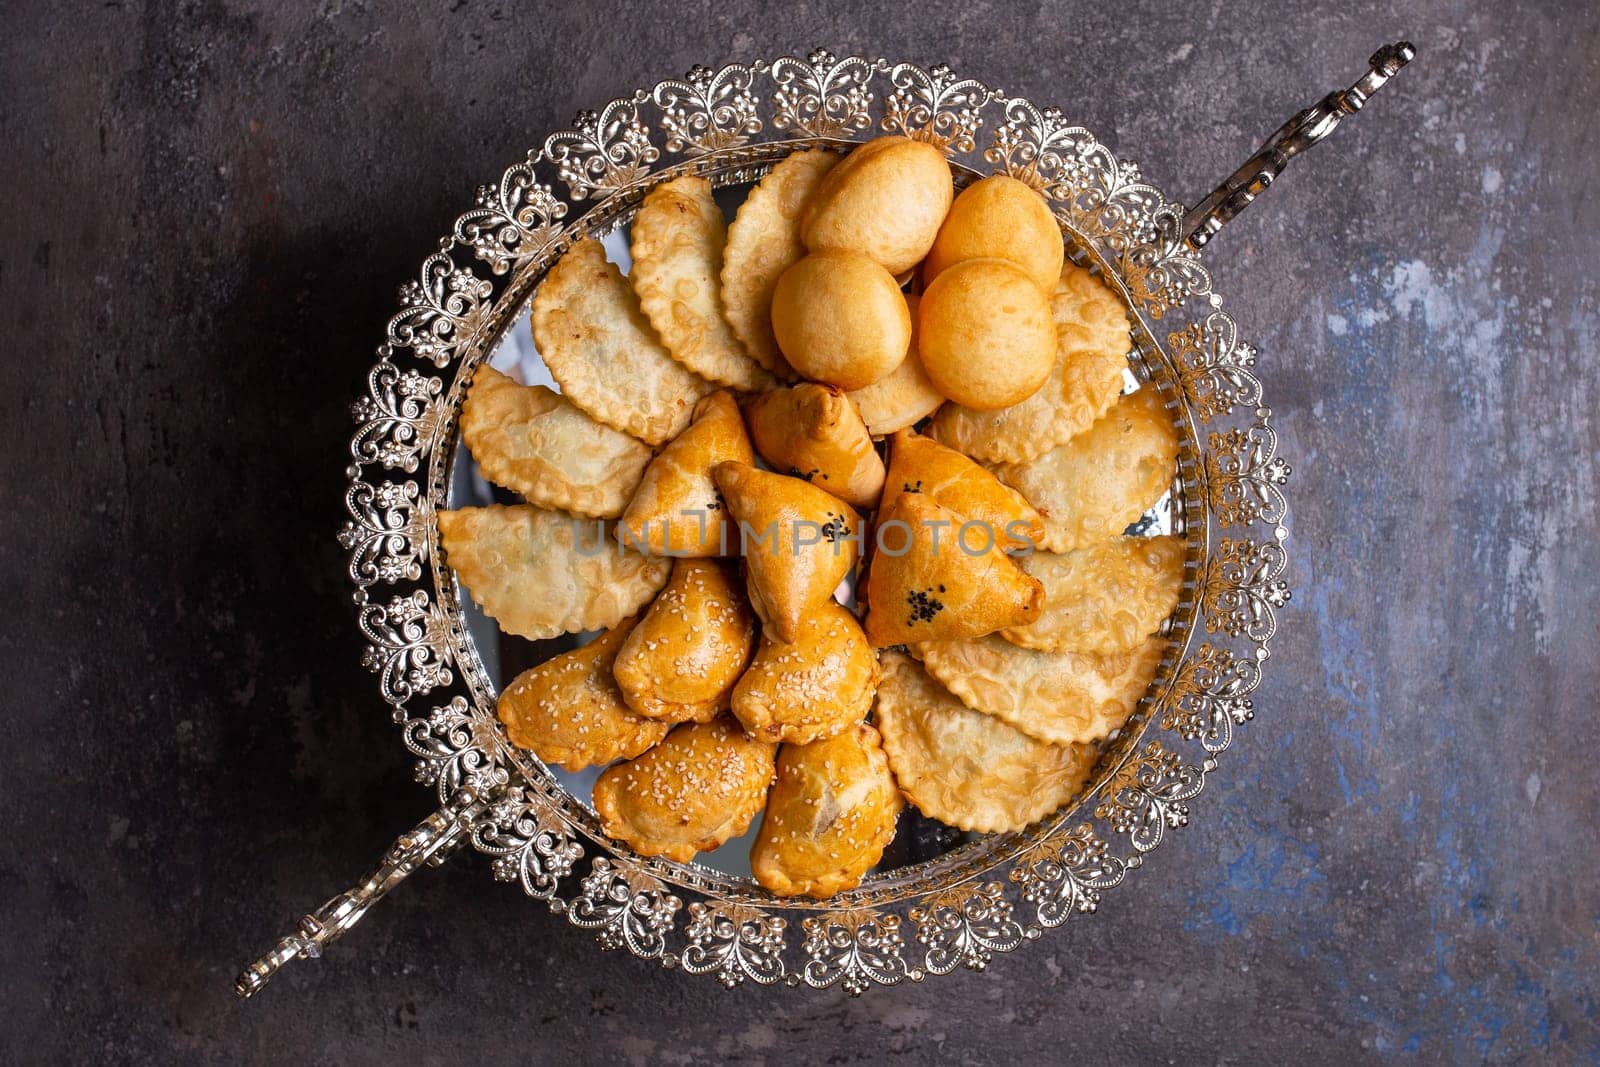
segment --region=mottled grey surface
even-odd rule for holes
[[[10,844],[0,862],[0,1012],[14,1059],[385,1061],[408,1057],[634,1062],[1057,1058],[1277,1062],[1305,1056],[1600,1058],[1596,767],[1596,344],[1600,214],[1594,180],[1600,22],[1592,3],[1280,4],[1266,17],[1215,4],[796,4],[764,17],[755,3],[575,4],[539,16],[512,5],[113,3],[5,6],[0,45],[0,302],[7,341],[0,372],[6,742],[0,752]],[[1087,920],[972,973],[861,997],[720,988],[595,950],[590,937],[528,903],[468,855],[407,885],[323,961],[296,965],[254,1003],[232,1001],[233,972],[305,909],[346,884],[429,805],[363,670],[337,544],[348,412],[395,291],[482,182],[581,107],[697,63],[828,46],[938,62],[1069,111],[1174,193],[1194,200],[1294,109],[1350,79],[1375,45],[1405,36],[1421,49],[1412,68],[1215,242],[1217,284],[1253,339],[1293,464],[1295,587],[1253,723],[1177,838]]]

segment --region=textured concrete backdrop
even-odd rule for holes
[[[1459,1060],[1541,1053],[1600,1058],[1596,614],[1597,211],[1594,176],[1600,17],[1591,3],[1279,3],[1270,14],[1199,4],[788,4],[687,0],[665,7],[580,2],[541,12],[508,3],[5,4],[0,36],[1,426],[6,427],[0,546],[7,614],[0,633],[8,740],[0,750],[10,846],[0,861],[0,1012],[13,1059],[385,1061],[401,1057],[631,1062],[1068,1058],[1279,1062],[1312,1051]],[[472,855],[414,879],[321,962],[297,964],[253,1004],[232,1002],[232,974],[306,908],[346,885],[429,806],[363,669],[337,545],[348,412],[395,292],[483,181],[580,108],[695,63],[829,47],[953,65],[1041,102],[1057,102],[1177,195],[1196,199],[1297,107],[1350,80],[1376,45],[1403,36],[1421,49],[1416,64],[1215,242],[1216,280],[1253,340],[1293,465],[1295,586],[1254,722],[1176,840],[1087,920],[974,974],[847,998],[773,990],[734,993],[595,950],[590,938],[500,885]]]

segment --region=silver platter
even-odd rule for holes
[[[240,994],[255,992],[287,960],[317,954],[404,877],[467,843],[492,858],[492,872],[614,949],[734,986],[746,981],[860,991],[972,968],[1087,912],[1189,821],[1191,805],[1254,710],[1252,702],[1289,589],[1285,577],[1287,463],[1280,456],[1251,346],[1242,341],[1199,255],[1204,241],[1260,191],[1294,151],[1318,140],[1409,58],[1409,49],[1352,87],[1301,113],[1195,213],[1172,201],[1057,108],[1043,108],[947,69],[821,52],[703,69],[589,110],[488,184],[403,289],[354,414],[344,544],[366,649],[363,659],[440,809],[403,837],[362,885],[331,900],[240,977]],[[622,228],[653,184],[691,172],[729,189],[753,182],[792,150],[848,146],[883,133],[905,134],[938,145],[963,177],[1008,173],[1044,192],[1061,222],[1073,260],[1103,276],[1127,300],[1133,329],[1132,373],[1163,392],[1182,432],[1178,477],[1158,519],[1187,540],[1187,572],[1168,655],[1132,720],[1105,748],[1089,787],[1066,808],[1024,832],[957,841],[947,852],[871,875],[861,887],[824,902],[776,899],[733,869],[640,857],[600,833],[581,786],[508,743],[495,714],[500,658],[438,553],[436,510],[461,501],[472,472],[455,438],[462,399],[476,366],[505,352],[540,278],[573,241]]]

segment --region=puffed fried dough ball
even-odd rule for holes
[[[861,252],[878,262],[892,275],[911,269],[926,256],[953,200],[953,184],[949,165],[940,151],[930,144],[898,136],[878,138],[856,148],[824,177],[802,215],[801,237],[808,250],[843,249]]]
[[[1023,182],[1006,175],[994,175],[973,184],[956,196],[923,266],[923,279],[929,283],[955,263],[978,258],[1000,258],[1018,265],[1047,293],[1053,290],[1064,266],[1064,246],[1061,230],[1042,196]]]
[[[910,314],[905,300],[891,274],[867,256],[851,251],[825,251],[808,254],[780,276],[773,297],[772,322],[779,345],[787,361],[804,376],[848,390],[864,388],[895,370],[907,355],[911,337]]]
[[[995,409],[1018,403],[1034,393],[1049,376],[1056,354],[1056,332],[1047,295],[1021,268],[1005,260],[990,258],[963,261],[943,271],[924,294],[919,307],[918,338],[924,370],[938,392],[960,404],[979,410]]]

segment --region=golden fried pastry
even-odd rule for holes
[[[592,517],[614,518],[620,514],[640,479],[652,452],[645,443],[594,419],[560,394],[541,386],[526,386],[486,365],[477,369],[462,409],[460,432],[482,474],[490,481],[520,494],[530,503]]]
[[[884,482],[885,470],[866,426],[841,389],[814,383],[803,384],[750,397],[743,405],[750,436],[757,452],[775,469],[814,483],[856,508],[871,508],[876,504]]]
[[[926,642],[913,647],[927,671],[969,707],[999,718],[1031,736],[1057,744],[1082,743],[1104,738],[1126,722],[1151,682],[1167,643],[1165,638],[1150,636],[1130,650],[1104,655],[1071,652],[1049,653],[1019,648],[994,634],[971,640]]]
[[[772,388],[777,382],[749,355],[723,316],[719,272],[726,240],[726,225],[707,178],[685,175],[657,186],[646,196],[631,226],[631,282],[644,312],[672,356],[704,379],[746,391]]]
[[[1116,653],[1134,647],[1156,631],[1177,605],[1183,576],[1185,548],[1181,539],[1171,536],[1119,537],[1061,554],[1039,552],[1017,559],[1023,570],[1040,580],[1045,590],[1044,607],[1037,621],[1001,631],[1003,637],[1020,647],[1048,652]]]
[[[768,797],[765,816],[751,853],[751,869],[758,883],[780,897],[803,895],[822,900],[859,884],[892,839],[902,802],[876,729],[862,722],[834,737],[801,745],[784,745],[777,758],[775,782]]]
[[[822,178],[842,157],[833,152],[820,149],[796,152],[781,160],[743,201],[728,232],[721,273],[724,312],[728,322],[751,356],[769,371],[788,380],[796,376],[778,347],[771,320],[772,296],[780,275],[806,254],[799,232],[801,211]]]
[[[1056,333],[1046,289],[1041,289],[1023,269],[1008,261],[990,258],[965,260],[947,267],[928,287],[921,299],[918,315],[919,351],[925,371],[936,390],[956,403],[979,410],[996,409],[1019,403],[1037,391],[1048,377],[1056,359]]]
[[[1030,550],[1043,536],[1042,516],[1015,490],[1001,483],[992,473],[965,456],[926,437],[904,429],[893,436],[885,492],[886,498],[902,492],[920,493],[959,515],[963,520],[984,523],[993,533],[995,541],[1012,550]]]
[[[906,642],[972,637],[1037,619],[1044,596],[1040,583],[1024,573],[1005,552],[986,523],[969,521],[921,493],[901,493],[880,513],[874,555],[868,569],[866,584],[868,609],[863,628],[875,648]]]
[[[898,367],[872,384],[847,394],[871,434],[876,436],[888,434],[913,425],[936,411],[945,399],[934,387],[923,369],[917,342],[917,311],[920,295],[908,292],[905,296],[911,320],[911,336],[906,355]]]
[[[439,537],[447,561],[476,603],[508,633],[538,641],[564,633],[608,628],[638,611],[666,582],[669,562],[621,549],[604,524],[526,505],[492,506],[438,512]]]
[[[785,271],[776,283],[771,310],[773,330],[785,359],[803,376],[848,390],[861,389],[886,376],[901,364],[909,347],[912,329],[908,307],[894,278],[873,260],[856,252],[837,250],[810,253]]]
[[[653,554],[700,557],[735,554],[739,551],[737,531],[729,521],[711,473],[718,463],[731,461],[752,464],[755,458],[737,403],[730,393],[722,390],[701,400],[695,409],[693,423],[651,460],[620,521],[626,544],[641,546]]]
[[[923,266],[923,278],[930,283],[949,266],[968,259],[1001,258],[1016,264],[1046,292],[1053,289],[1061,273],[1064,260],[1063,232],[1042,196],[1024,182],[1006,175],[995,175],[977,181],[956,196]]]
[[[870,707],[878,676],[878,659],[851,611],[831,600],[807,612],[800,621],[796,641],[786,644],[765,633],[752,661],[732,692],[732,711],[752,736],[771,741],[804,743],[833,735],[861,721]]]
[[[1174,423],[1157,389],[1148,385],[1122,398],[1085,433],[1025,463],[995,465],[993,469],[1001,480],[1016,489],[1045,515],[1044,549],[1060,553],[1119,534],[1167,491],[1175,475],[1179,444]]]
[[[860,518],[838,498],[803,480],[759,470],[746,464],[730,462],[719,465],[713,473],[732,520],[738,522],[738,536],[748,572],[747,588],[753,605],[768,632],[784,643],[797,641],[805,615],[831,602],[835,589],[853,567],[860,551]]]
[[[605,834],[623,841],[639,854],[689,862],[697,852],[713,849],[744,832],[763,806],[774,775],[775,745],[750,738],[732,717],[722,716],[710,722],[678,725],[663,741],[632,761],[616,764],[601,774],[593,789],[593,803]]]
[[[542,760],[573,771],[622,759],[631,759],[664,739],[672,724],[643,718],[628,709],[612,676],[612,666],[617,653],[635,624],[633,618],[623,621],[588,644],[555,657],[518,675],[500,696],[497,711],[512,744],[533,751]]]
[[[808,250],[841,249],[867,254],[893,275],[912,269],[926,256],[953,201],[953,179],[943,154],[929,143],[896,136],[877,138],[856,148],[825,175],[803,212],[801,235]]]
[[[756,634],[755,622],[731,563],[718,560],[680,559],[673,564],[672,576],[616,655],[613,675],[629,709],[648,718],[671,722],[708,721],[727,708],[734,687],[750,658]]]
[[[1087,430],[1115,402],[1122,391],[1131,341],[1125,309],[1119,297],[1089,272],[1070,263],[1066,265],[1050,299],[1057,338],[1055,363],[1044,385],[1026,399],[1004,408],[982,411],[950,403],[938,411],[930,434],[944,443],[983,462],[1019,462],[1029,460]]]
[[[679,364],[661,344],[641,311],[627,280],[606,258],[598,240],[588,239],[577,243],[553,265],[534,296],[531,329],[541,356],[566,397],[596,419],[657,447],[687,426],[695,402],[716,387]]]
[[[936,682],[911,657],[892,651],[882,654],[884,675],[878,694],[876,717],[886,753],[902,795],[925,815],[961,829],[976,832],[1017,831],[1058,809],[1082,790],[1098,757],[1090,745],[1054,745],[1038,740],[994,717],[970,709]]]

